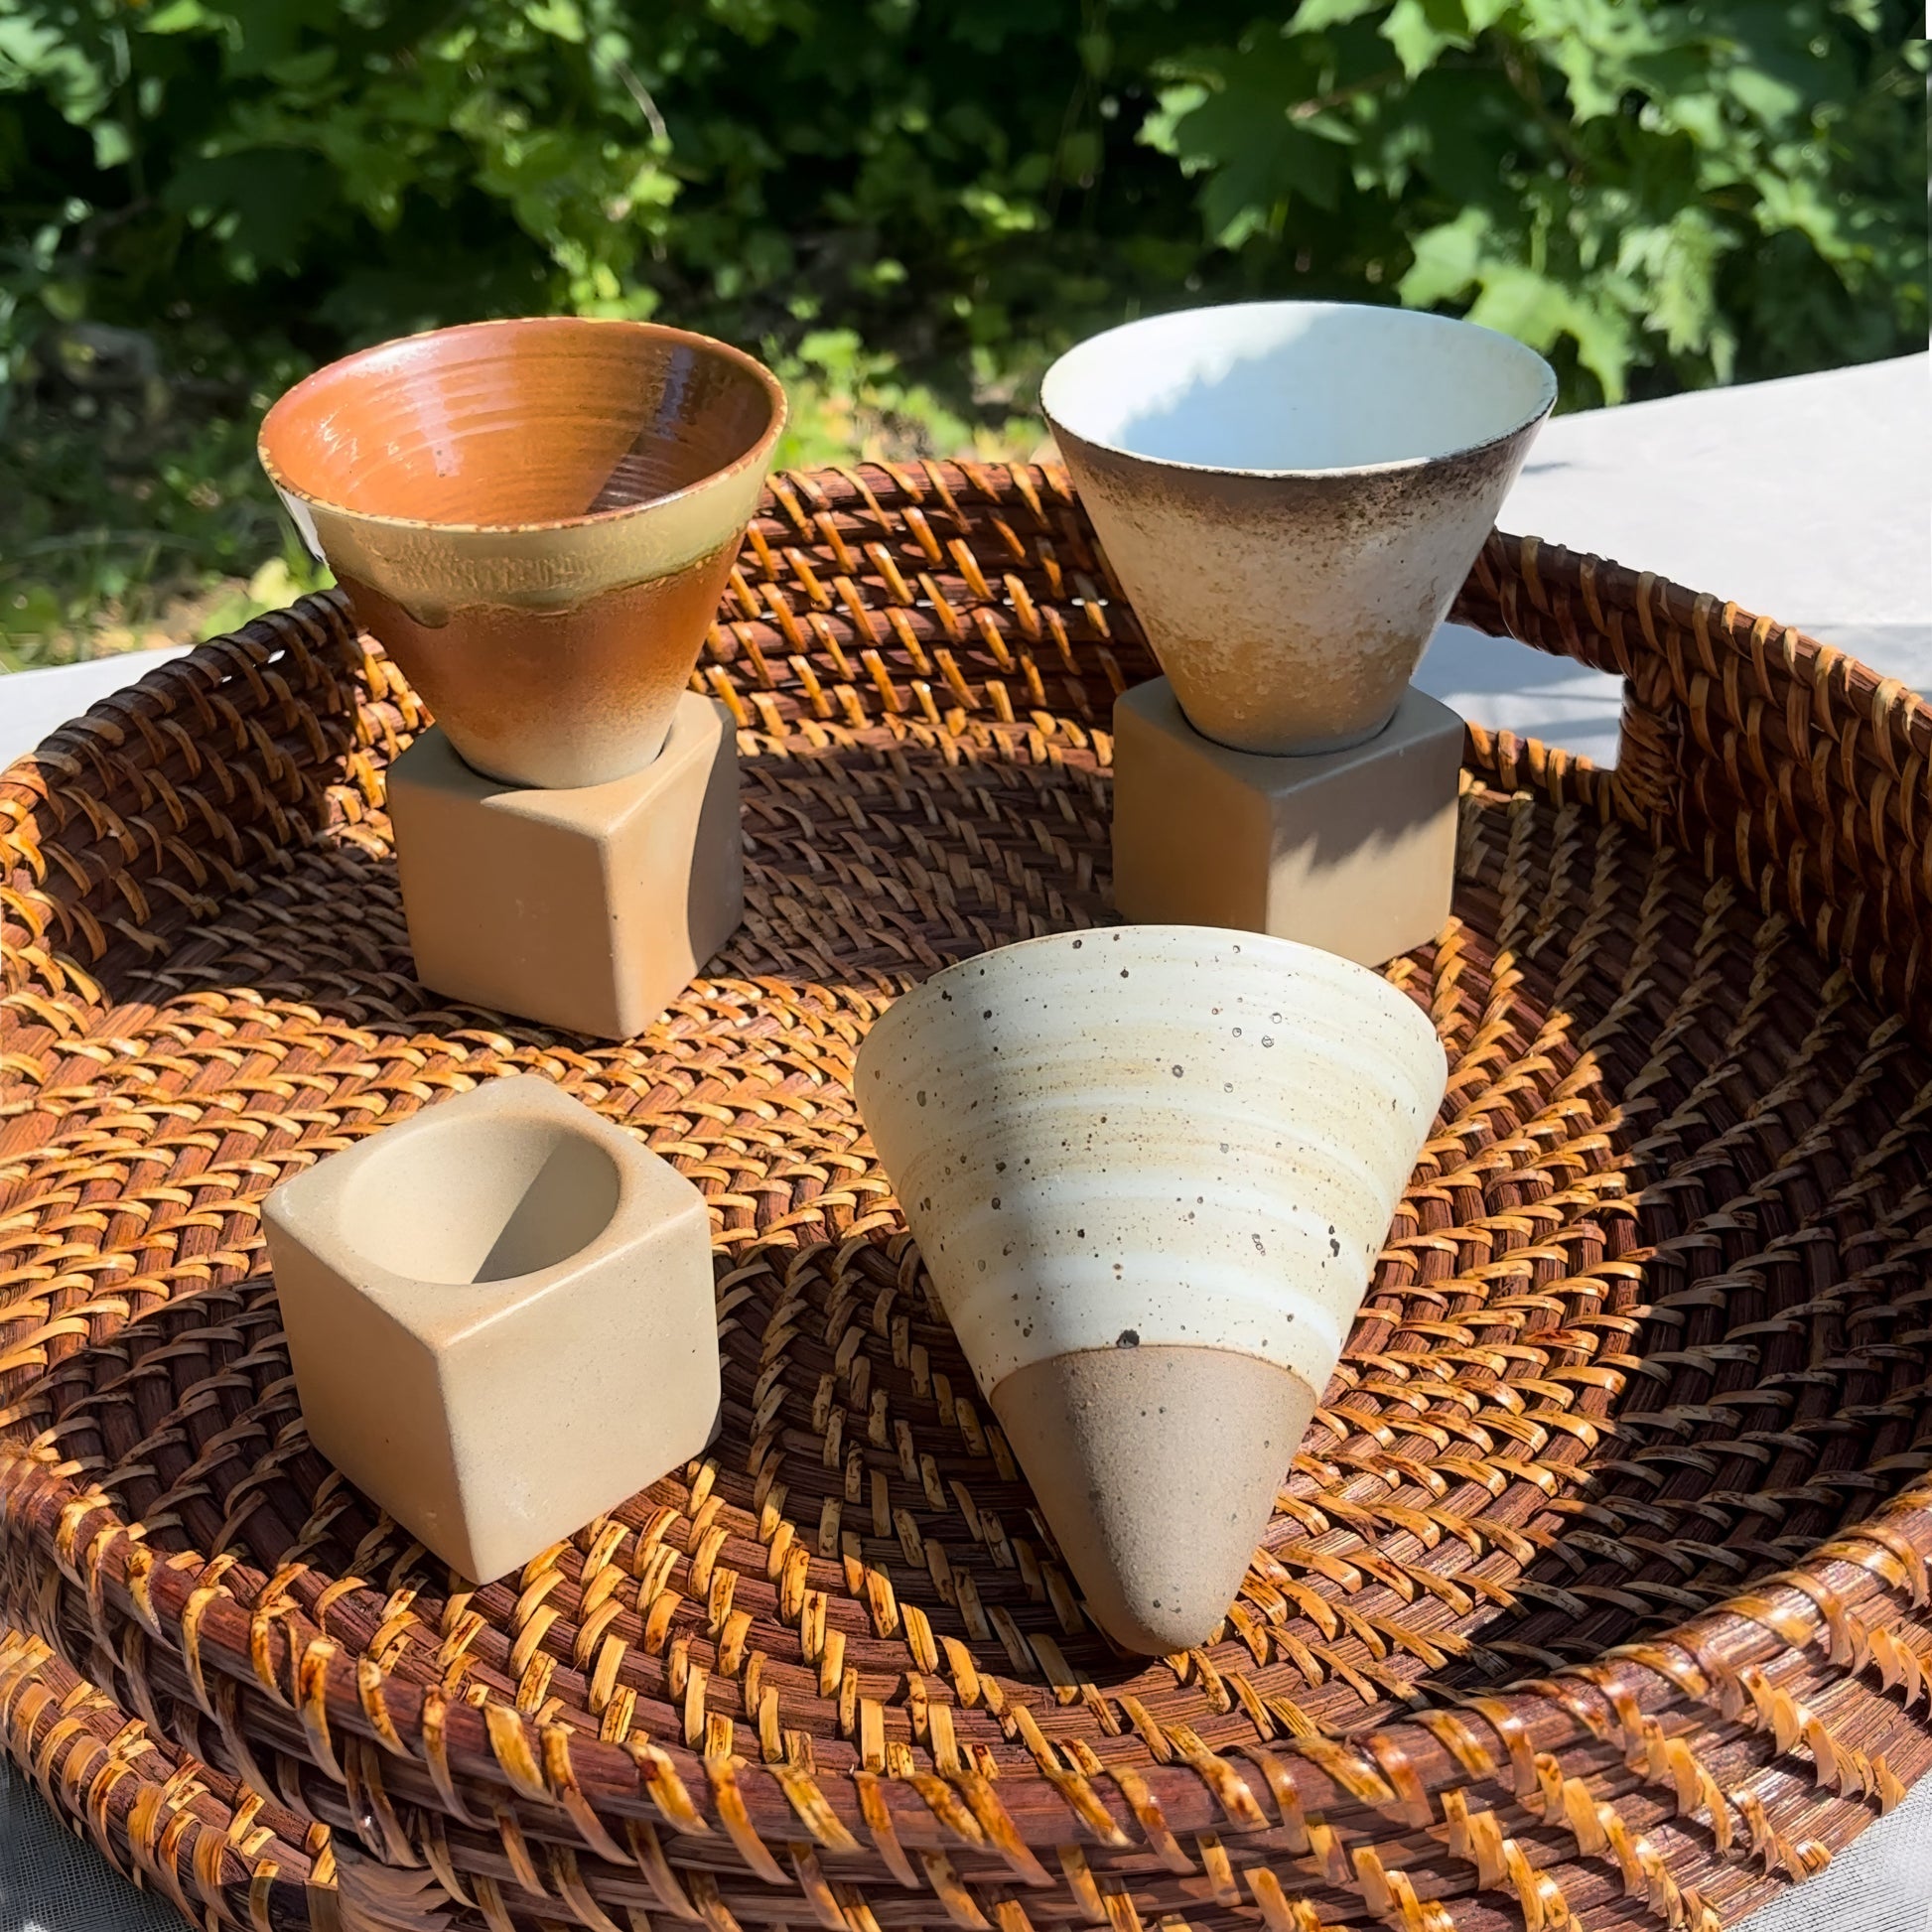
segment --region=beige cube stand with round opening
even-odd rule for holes
[[[703,1450],[716,1428],[721,1392],[708,1213],[701,1192],[669,1164],[539,1076],[521,1075],[490,1082],[329,1158],[271,1192],[263,1215],[297,1388],[311,1440],[352,1482],[462,1576],[482,1584],[501,1576]]]
[[[626,776],[588,786],[548,789],[507,786],[466,765],[439,728],[420,735],[389,766],[387,800],[410,941],[421,983],[449,997],[599,1037],[624,1039],[644,1031],[729,938],[743,915],[743,881],[736,747],[730,718],[716,701],[688,691],[679,698],[665,745],[654,760]]]
[[[1341,751],[1301,756],[1263,756],[1236,751],[1206,738],[1190,725],[1166,677],[1132,687],[1115,701],[1113,833],[1114,902],[1129,920],[1239,928],[1290,939],[1374,967],[1438,936],[1449,916],[1464,728],[1457,714],[1411,686],[1389,723],[1375,738]]]

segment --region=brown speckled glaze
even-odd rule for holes
[[[1056,438],[1113,565],[1194,728],[1231,749],[1272,755],[1339,751],[1373,737],[1386,726],[1435,628],[1442,621],[1523,461],[1533,430],[1437,465],[1333,475],[1251,477],[1151,464],[1098,447],[1056,426]]]
[[[1279,303],[1184,312],[1126,326],[1073,349],[1047,376],[1042,405],[1087,513],[1192,727],[1233,750],[1273,756],[1343,751],[1386,727],[1434,629],[1447,614],[1555,397],[1554,377],[1534,353],[1487,331],[1437,317],[1346,305]],[[1228,430],[1226,394],[1246,381],[1255,396],[1254,423],[1245,435]],[[1271,317],[1309,323],[1307,339],[1256,348]],[[1191,387],[1175,383],[1175,367],[1192,369]]]
[[[503,782],[552,788],[602,783],[640,768],[658,754],[756,501],[786,414],[783,391],[771,373],[743,352],[705,338],[648,324],[554,318],[472,325],[386,344],[329,366],[293,389],[268,413],[260,439],[261,462],[314,549],[332,565],[365,624],[393,654],[466,761]]]

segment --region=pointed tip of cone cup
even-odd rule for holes
[[[1168,1655],[1203,1642],[1228,1611],[1272,1513],[1274,1498],[1318,1398],[1300,1376],[1251,1355],[1194,1346],[1147,1345],[1066,1352],[1014,1371],[991,1395],[994,1408],[1096,1621],[1124,1649],[1148,1655]]]

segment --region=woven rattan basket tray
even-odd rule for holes
[[[436,1002],[413,982],[382,813],[384,764],[424,721],[413,695],[327,596],[199,650],[69,727],[0,784],[7,944],[0,1229],[0,1720],[12,1757],[103,1852],[209,1927],[742,1929],[1154,1927],[1715,1927],[1823,1863],[1932,1763],[1931,1068],[1920,1023],[1932,858],[1932,715],[1898,687],[1787,630],[1632,572],[1498,535],[1463,591],[1459,617],[1628,679],[1617,770],[1470,730],[1455,919],[1389,974],[1436,1018],[1452,1080],[1345,1356],[1219,1640],[1152,1666],[1118,1657],[1091,1631],[935,1306],[845,1086],[855,1042],[883,1002],[948,960],[1037,931],[1107,919],[1110,699],[1152,664],[1056,473],[942,466],[791,476],[772,488],[699,671],[741,724],[749,917],[726,953],[643,1038],[609,1048]],[[711,1197],[727,1400],[715,1452],[500,1584],[473,1591],[345,1484],[306,1443],[258,1231],[268,1187],[331,1150],[512,1067],[540,1070],[673,1159]]]

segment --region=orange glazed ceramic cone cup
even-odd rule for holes
[[[347,590],[359,621],[393,655],[466,762],[486,775],[520,787],[560,788],[602,784],[646,766],[660,751],[764,481],[785,416],[785,395],[772,373],[742,351],[700,336],[642,323],[552,318],[474,324],[384,344],[328,366],[283,395],[264,420],[258,451],[265,469],[310,544]]]

